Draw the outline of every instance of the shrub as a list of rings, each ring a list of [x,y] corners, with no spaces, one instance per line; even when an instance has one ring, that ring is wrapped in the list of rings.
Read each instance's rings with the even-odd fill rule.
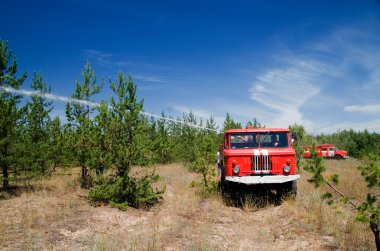
[[[139,179],[133,178],[127,176],[121,177],[114,177],[109,179],[104,183],[99,185],[94,188],[90,189],[89,194],[89,198],[91,201],[99,203],[100,202],[107,203],[120,209],[123,210],[130,206],[137,208],[149,208],[159,201],[162,197],[163,193],[163,190],[153,189],[152,184],[159,180],[159,175],[151,174],[153,175],[147,175]]]

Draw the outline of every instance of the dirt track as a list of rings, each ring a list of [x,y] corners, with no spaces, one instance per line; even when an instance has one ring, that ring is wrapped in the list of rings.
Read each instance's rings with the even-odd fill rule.
[[[244,250],[333,250],[337,249],[334,238],[324,235],[312,224],[298,219],[294,202],[288,201],[279,206],[270,204],[262,208],[251,207],[241,208],[226,206],[220,197],[216,196],[208,199],[201,199],[196,193],[197,189],[190,186],[191,182],[199,177],[195,174],[191,174],[183,167],[176,164],[158,167],[158,172],[165,177],[166,190],[163,202],[148,211],[138,210],[131,208],[124,212],[107,206],[93,207],[84,199],[85,191],[74,188],[70,191],[64,184],[54,186],[57,191],[39,190],[6,200],[1,200],[0,204],[3,220],[0,226],[0,248],[9,250],[38,248],[64,250],[82,249],[101,250]]]

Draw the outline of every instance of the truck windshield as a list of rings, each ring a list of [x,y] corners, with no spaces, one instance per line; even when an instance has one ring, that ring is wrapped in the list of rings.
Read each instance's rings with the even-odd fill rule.
[[[239,134],[231,134],[231,147],[232,149],[239,148],[257,148],[259,144],[258,143],[258,134],[256,133],[243,133]]]
[[[286,132],[268,132],[266,133],[235,133],[231,134],[230,139],[232,149],[248,148],[258,148],[260,144],[260,148],[283,147],[288,147],[288,138]]]
[[[287,133],[285,132],[271,132],[267,133],[261,133],[260,136],[260,147],[264,148],[279,147],[288,147],[288,140]]]

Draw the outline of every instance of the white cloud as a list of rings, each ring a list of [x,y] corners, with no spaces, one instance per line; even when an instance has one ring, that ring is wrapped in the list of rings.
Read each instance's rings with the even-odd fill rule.
[[[300,109],[306,101],[320,92],[319,86],[320,77],[325,71],[323,65],[317,62],[302,60],[294,60],[291,64],[283,68],[270,69],[265,72],[256,78],[250,90],[250,95],[251,99],[263,106],[272,110],[275,116],[268,116],[262,120],[270,126],[287,127],[287,126],[296,122],[299,123],[307,123],[304,120]]]
[[[379,62],[380,54],[380,39],[379,35],[380,31],[377,24],[373,24],[372,22],[367,22],[369,23],[338,28],[331,33],[323,36],[323,39],[314,43],[309,44],[308,49],[313,52],[320,53],[324,53],[331,60],[330,65],[334,64],[335,70],[330,74],[336,74],[346,79],[345,81],[354,83],[363,91],[358,93],[358,96],[366,92],[375,92],[376,94],[380,94],[380,66]],[[363,76],[354,76],[358,69],[366,73],[358,73]]]
[[[95,50],[89,49],[83,51],[84,56],[91,61],[93,61],[98,64],[103,66],[107,66],[111,67],[115,66],[120,67],[125,66],[130,64],[130,62],[125,60],[117,60],[113,54],[103,52]]]
[[[137,75],[136,74],[135,79],[140,80],[146,82],[150,82],[163,83],[167,83],[168,81],[164,78],[161,76],[147,75],[139,74],[141,75]]]
[[[344,107],[344,111],[348,112],[352,112],[369,113],[373,113],[380,114],[380,104],[375,104],[377,105],[354,105],[346,106]]]
[[[379,62],[380,54],[380,29],[361,24],[339,28],[330,33],[326,33],[313,41],[307,41],[299,45],[297,50],[290,51],[288,50],[276,51],[275,59],[286,66],[267,69],[260,75],[255,78],[250,89],[250,97],[257,105],[272,114],[264,115],[259,119],[270,126],[286,126],[295,122],[303,124],[308,132],[330,132],[334,130],[351,128],[356,129],[366,129],[380,131],[379,117],[380,107],[378,100],[380,93],[380,66]],[[353,112],[367,114],[366,118],[353,116]]]

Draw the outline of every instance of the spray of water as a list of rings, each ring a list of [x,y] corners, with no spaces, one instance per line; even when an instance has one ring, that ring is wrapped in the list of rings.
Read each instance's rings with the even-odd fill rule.
[[[74,103],[84,105],[88,105],[92,107],[98,107],[101,105],[99,104],[94,102],[76,99],[67,97],[54,95],[49,93],[42,93],[38,91],[33,91],[20,89],[16,89],[9,87],[4,87],[0,86],[0,87],[4,92],[30,96],[35,96],[44,98],[55,101],[60,101],[68,103]]]
[[[56,101],[60,101],[68,103],[73,103],[83,105],[87,105],[95,108],[100,106],[100,104],[95,102],[83,100],[61,96],[56,95],[49,93],[42,93],[38,91],[33,91],[20,89],[16,89],[9,87],[0,86],[1,90],[7,93],[13,93],[23,95],[31,96],[35,96],[45,98],[49,100]],[[151,113],[141,111],[140,114],[146,116],[152,117],[185,125],[195,128],[201,129],[218,132],[217,130],[216,130],[201,126],[192,124],[184,121],[171,118],[165,117]],[[109,108],[112,109],[111,105]]]

